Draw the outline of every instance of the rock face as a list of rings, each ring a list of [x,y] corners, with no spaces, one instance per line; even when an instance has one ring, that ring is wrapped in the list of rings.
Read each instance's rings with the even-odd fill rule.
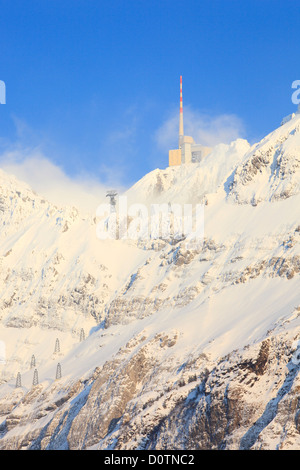
[[[290,197],[295,194],[299,193],[299,176],[298,178],[300,163],[299,149],[300,141],[300,122],[298,116],[288,122],[282,127],[272,133],[251,149],[246,157],[245,162],[237,167],[230,188],[230,197],[238,203],[249,203],[256,205],[262,201],[273,201]]]
[[[93,217],[84,217],[74,208],[58,208],[45,201],[23,184],[0,172],[0,266],[0,340],[6,345],[6,362],[0,365],[0,449],[298,449],[300,444],[299,422],[300,314],[299,282],[300,264],[300,222],[299,217],[300,189],[300,116],[296,115],[252,148],[243,141],[216,148],[210,159],[186,168],[158,170],[147,175],[128,192],[131,200],[169,203],[174,195],[183,203],[205,204],[205,237],[193,245],[184,237],[177,238],[99,241],[96,235],[97,220]],[[32,354],[36,359],[39,383],[33,385]],[[54,376],[59,362],[62,377]],[[15,381],[18,371],[21,375],[21,385]],[[60,350],[53,348],[59,338]],[[221,171],[224,155],[228,160]]]
[[[156,337],[145,346],[141,337],[118,353],[114,360],[95,370],[93,376],[86,382],[79,381],[68,389],[61,390],[64,396],[59,400],[54,400],[57,384],[49,388],[45,394],[39,386],[22,397],[16,391],[6,407],[6,420],[1,429],[2,434],[1,449],[84,449],[88,448],[143,449],[297,449],[300,443],[299,424],[299,366],[292,362],[291,343],[286,334],[278,334],[242,351],[234,352],[214,363],[202,354],[177,369],[171,360],[166,368],[160,361],[164,349],[173,347],[176,342],[176,335],[172,338]],[[167,383],[159,383],[153,372],[159,370],[161,375],[163,367],[168,372]],[[124,358],[137,347],[137,342],[141,345],[129,360]]]

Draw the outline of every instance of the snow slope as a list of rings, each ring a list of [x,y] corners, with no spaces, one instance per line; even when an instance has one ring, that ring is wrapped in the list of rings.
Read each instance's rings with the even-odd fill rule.
[[[298,175],[300,162],[299,154],[300,138],[299,134],[300,122],[300,113],[297,113],[294,117],[273,132],[256,145],[245,157],[245,162],[238,166],[234,175],[230,190],[230,196],[239,203],[251,203],[255,205],[263,201],[272,201],[286,198],[299,193],[299,179]]]
[[[0,408],[0,448],[129,448],[295,448],[300,444],[297,413],[298,367],[294,356],[300,325],[299,273],[300,269],[300,222],[298,210],[300,199],[300,115],[296,115],[253,147],[241,139],[229,145],[220,145],[200,164],[152,171],[125,193],[130,203],[151,204],[165,202],[188,204],[204,203],[204,239],[196,247],[187,246],[186,240],[99,240],[96,235],[97,218],[81,215],[75,208],[55,208],[10,176],[0,173],[1,220],[0,337],[6,344],[7,363],[1,365]],[[36,355],[40,384],[32,388],[33,370],[29,368],[32,354]],[[58,361],[62,367],[62,378],[55,381],[55,372]],[[22,376],[22,388],[15,388],[16,375],[19,370]],[[60,339],[61,353],[54,353],[55,338]],[[86,331],[86,340],[79,342],[81,327]]]
[[[246,140],[238,139],[229,145],[223,144],[219,144],[213,149],[208,158],[199,163],[188,165],[169,167],[164,170],[157,169],[149,173],[129,189],[125,194],[128,198],[128,204],[137,203],[147,204],[162,203],[167,203],[194,204],[202,202],[204,196],[209,193],[214,193],[232,172],[238,163],[242,161],[245,154],[249,149],[250,145]]]

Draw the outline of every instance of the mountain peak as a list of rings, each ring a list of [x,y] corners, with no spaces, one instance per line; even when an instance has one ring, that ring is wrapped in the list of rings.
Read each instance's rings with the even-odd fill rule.
[[[284,124],[264,138],[249,151],[245,156],[244,162],[238,165],[233,176],[229,194],[229,199],[238,203],[249,203],[256,205],[263,201],[272,201],[288,198],[300,192],[300,114],[296,113],[291,119],[287,120]]]

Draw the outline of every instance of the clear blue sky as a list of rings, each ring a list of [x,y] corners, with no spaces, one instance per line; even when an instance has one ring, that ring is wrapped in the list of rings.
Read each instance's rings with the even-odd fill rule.
[[[260,138],[278,126],[282,117],[294,111],[296,107],[291,102],[291,83],[300,78],[299,60],[300,54],[300,7],[297,1],[290,0],[29,0],[0,1],[0,79],[6,82],[8,104],[0,106],[0,137],[1,151],[6,145],[40,146],[46,156],[71,176],[84,172],[103,180],[106,170],[118,171],[121,167],[121,179],[124,184],[132,183],[154,168],[167,166],[168,155],[157,145],[155,134],[178,105],[179,75],[183,75],[184,105],[212,117],[224,114],[235,114],[244,124],[244,136],[250,140]]]

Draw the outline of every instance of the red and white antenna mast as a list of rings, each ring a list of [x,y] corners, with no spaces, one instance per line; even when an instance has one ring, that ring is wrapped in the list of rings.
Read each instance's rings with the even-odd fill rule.
[[[183,110],[182,91],[182,76],[180,76],[180,107],[179,126],[179,148],[181,148],[182,143],[184,134],[183,125]]]

